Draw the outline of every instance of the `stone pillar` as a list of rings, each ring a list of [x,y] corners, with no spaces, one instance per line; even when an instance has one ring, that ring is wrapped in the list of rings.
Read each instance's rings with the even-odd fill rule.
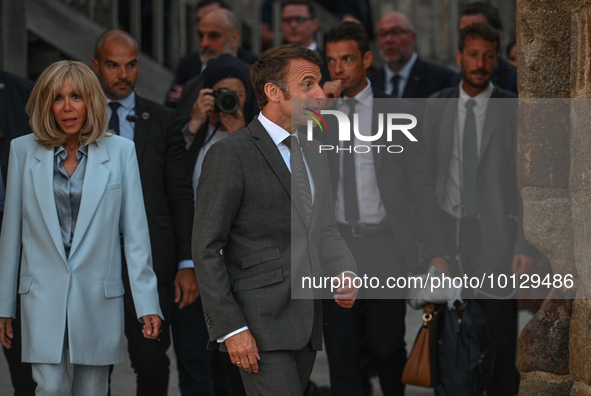
[[[517,0],[517,35],[520,97],[527,99],[520,104],[520,120],[518,140],[518,167],[521,191],[524,204],[524,226],[527,238],[549,258],[555,273],[575,275],[577,288],[573,290],[557,289],[552,291],[552,296],[563,299],[547,300],[520,336],[518,366],[522,375],[520,395],[591,395],[591,201],[591,135],[589,131],[591,108],[587,103],[591,94],[590,46],[591,20],[591,0]]]

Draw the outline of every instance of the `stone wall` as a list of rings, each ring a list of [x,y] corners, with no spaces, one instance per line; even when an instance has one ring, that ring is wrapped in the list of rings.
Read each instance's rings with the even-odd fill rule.
[[[591,152],[591,111],[587,98],[591,93],[590,55],[591,13],[591,0],[517,0],[517,36],[520,98],[529,98],[520,103],[518,163],[521,191],[524,204],[524,226],[527,238],[549,258],[555,273],[574,274],[577,278],[577,291],[553,290],[554,297],[564,299],[548,300],[520,335],[518,365],[522,375],[519,395],[591,395],[591,303],[589,290],[591,283]],[[554,98],[552,101],[536,98]]]

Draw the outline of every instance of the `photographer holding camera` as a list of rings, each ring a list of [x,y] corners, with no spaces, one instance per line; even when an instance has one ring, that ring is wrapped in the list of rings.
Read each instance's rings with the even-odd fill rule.
[[[191,118],[183,131],[187,144],[191,165],[191,171],[194,176],[196,169],[195,164],[200,170],[198,159],[202,160],[208,148],[217,141],[245,127],[246,123],[243,112],[248,78],[248,71],[240,60],[228,54],[223,54],[218,57],[210,60],[203,74],[203,86],[191,112]],[[199,175],[194,180],[193,186],[195,190]],[[192,147],[195,140],[198,147]]]

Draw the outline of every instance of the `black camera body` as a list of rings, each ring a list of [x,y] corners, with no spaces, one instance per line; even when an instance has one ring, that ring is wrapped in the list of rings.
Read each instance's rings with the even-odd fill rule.
[[[224,113],[231,114],[237,111],[240,103],[239,98],[237,92],[229,90],[228,88],[220,88],[209,94],[215,98],[215,111]]]

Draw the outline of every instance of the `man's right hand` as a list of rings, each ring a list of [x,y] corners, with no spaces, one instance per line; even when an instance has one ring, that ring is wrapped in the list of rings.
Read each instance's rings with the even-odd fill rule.
[[[248,329],[243,331],[232,336],[225,340],[226,346],[232,362],[234,364],[250,373],[258,373],[258,360],[260,360],[259,352],[254,338]]]
[[[323,86],[323,90],[327,98],[338,98],[341,96],[342,90],[342,81],[340,80],[336,80],[332,81],[327,81]]]
[[[210,95],[214,90],[207,88],[201,89],[197,99],[194,103],[191,113],[191,119],[189,123],[189,129],[192,133],[196,133],[199,128],[205,123],[209,114],[214,111],[215,107],[215,101],[214,97]]]
[[[11,347],[11,340],[14,336],[11,322],[13,320],[10,318],[6,318],[2,317],[0,320],[0,342],[5,348],[10,349]]]

